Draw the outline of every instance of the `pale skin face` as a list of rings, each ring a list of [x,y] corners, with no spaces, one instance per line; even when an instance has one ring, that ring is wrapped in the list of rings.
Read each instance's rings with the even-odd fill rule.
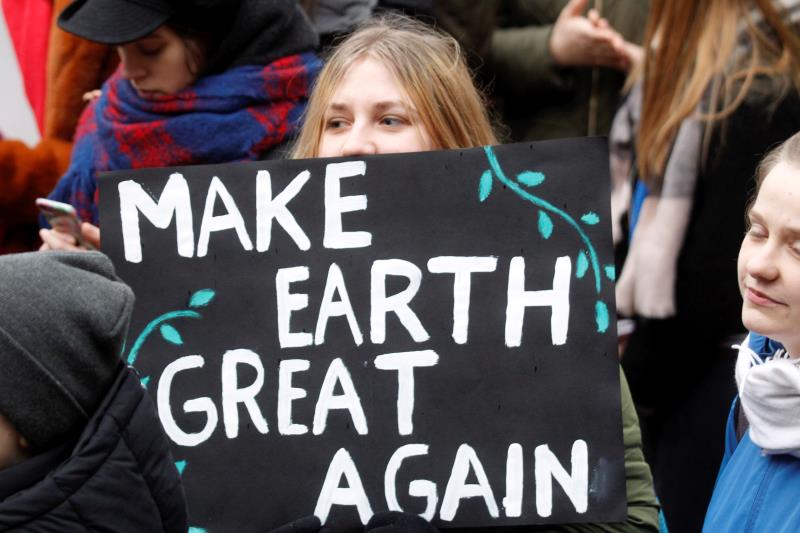
[[[117,47],[123,69],[122,76],[129,81],[140,97],[147,99],[160,96],[174,94],[186,88],[195,82],[201,65],[197,63],[197,54],[192,52],[184,39],[167,26],[162,26],[149,35],[127,44]],[[39,250],[76,250],[87,249],[87,246],[80,245],[72,235],[48,229],[40,229],[39,234],[43,243]],[[80,231],[90,250],[100,248],[100,233],[98,227],[84,221]],[[203,48],[197,43],[198,51]]]
[[[433,149],[428,133],[406,93],[398,84],[390,71],[379,61],[367,55],[353,63],[341,81],[326,109],[318,156],[322,157],[351,156],[425,151]]]
[[[148,35],[135,41],[116,47],[123,67],[122,74],[124,78],[128,79],[142,98],[174,94],[188,87],[197,79],[198,65],[195,56],[190,50],[186,42],[173,30],[166,26],[162,26]]]
[[[29,447],[27,441],[18,433],[7,419],[0,413],[0,470],[1,470],[21,462],[29,456]]]
[[[740,290],[743,298],[742,321],[747,328],[782,343],[793,357],[800,357],[800,168],[786,163],[778,163],[766,177],[761,186],[757,199],[748,215],[750,227],[743,240],[738,261],[738,276]]]

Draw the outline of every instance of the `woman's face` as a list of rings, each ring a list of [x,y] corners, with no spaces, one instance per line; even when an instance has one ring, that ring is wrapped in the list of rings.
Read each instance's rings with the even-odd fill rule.
[[[433,149],[428,133],[405,91],[400,87],[391,73],[382,63],[367,55],[353,63],[343,78],[328,104],[325,114],[318,157],[350,156],[425,151]]]
[[[28,454],[25,446],[25,442],[6,418],[0,413],[0,470],[18,463],[24,460]]]
[[[174,94],[190,86],[197,78],[197,73],[202,65],[197,64],[198,54],[190,50],[186,40],[182,38],[173,30],[166,26],[162,26],[148,35],[135,41],[117,47],[123,69],[123,77],[129,80],[139,95],[144,98],[162,95]]]
[[[743,299],[742,322],[749,329],[783,343],[792,356],[800,356],[800,169],[786,163],[778,163],[766,177],[760,188],[757,199],[748,215],[750,227],[742,242],[738,262],[738,276],[740,289]]]

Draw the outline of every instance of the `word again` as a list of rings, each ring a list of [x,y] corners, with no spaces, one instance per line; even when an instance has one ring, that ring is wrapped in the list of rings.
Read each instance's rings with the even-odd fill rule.
[[[483,500],[488,518],[497,519],[501,514],[493,487],[475,450],[467,444],[461,444],[457,451],[440,501],[437,485],[433,481],[416,479],[409,483],[407,495],[425,500],[425,509],[419,516],[432,521],[437,515],[440,520],[450,522],[456,518],[461,500],[474,498]],[[568,471],[546,444],[536,446],[534,453],[535,506],[539,517],[551,517],[553,506],[553,479],[557,481],[578,514],[586,513],[588,506],[588,448],[585,440],[573,441]],[[355,507],[362,523],[366,524],[374,512],[356,465],[348,450],[341,447],[332,458],[320,491],[314,513],[324,524],[335,506]],[[502,512],[505,517],[520,517],[524,501],[524,450],[520,444],[514,443],[508,446],[506,463],[505,496],[502,501]],[[397,476],[404,463],[428,455],[429,447],[424,444],[406,444],[397,449],[388,460],[384,475],[384,497],[389,510],[404,511],[397,498]],[[467,482],[471,475],[475,483]]]
[[[261,392],[265,382],[265,369],[258,354],[248,349],[234,349],[223,354],[221,369],[222,381],[221,408],[225,433],[228,439],[238,438],[240,426],[240,405],[244,407],[254,427],[263,435],[269,432],[269,425],[256,398]],[[219,424],[219,409],[210,397],[192,398],[183,404],[184,413],[203,413],[206,421],[200,431],[191,433],[181,429],[175,419],[171,402],[173,383],[178,375],[204,367],[205,359],[198,354],[177,358],[165,368],[159,380],[156,397],[159,417],[167,435],[178,445],[192,447],[200,445],[211,437]],[[366,435],[369,429],[362,402],[349,371],[341,358],[334,358],[328,367],[315,404],[311,434],[322,435],[326,429],[330,411],[343,410],[350,416],[356,433]],[[399,435],[411,435],[413,431],[413,417],[415,398],[415,370],[421,368],[432,367],[438,364],[439,356],[432,350],[380,354],[372,361],[378,370],[397,372],[397,426]],[[277,430],[280,435],[301,435],[309,433],[309,426],[293,419],[293,403],[308,396],[308,391],[292,384],[294,374],[310,370],[311,361],[306,359],[285,359],[280,362],[278,371]],[[239,366],[247,367],[257,376],[249,385],[243,386],[239,383]],[[342,394],[334,394],[338,388]]]

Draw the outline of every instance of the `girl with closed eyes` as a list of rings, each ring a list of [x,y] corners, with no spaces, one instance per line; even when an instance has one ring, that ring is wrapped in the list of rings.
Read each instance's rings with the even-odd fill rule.
[[[739,394],[729,415],[725,438],[725,454],[704,525],[704,531],[714,532],[755,531],[790,532],[800,529],[800,507],[795,496],[800,478],[800,304],[800,134],[796,134],[765,157],[757,173],[757,195],[747,214],[748,228],[741,245],[738,260],[738,282],[742,300],[741,319],[750,333],[740,347],[735,369],[735,378]]]

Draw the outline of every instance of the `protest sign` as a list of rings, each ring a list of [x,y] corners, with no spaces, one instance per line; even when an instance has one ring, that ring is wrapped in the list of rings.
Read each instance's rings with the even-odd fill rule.
[[[609,223],[607,153],[603,139],[578,139],[450,151],[337,159],[258,162],[113,172],[100,179],[103,250],[113,258],[120,276],[135,289],[137,303],[124,357],[139,371],[156,404],[186,486],[192,525],[212,531],[261,531],[313,513],[336,526],[364,524],[375,511],[394,509],[420,514],[442,527],[625,520],[626,506],[613,299],[613,265]]]

